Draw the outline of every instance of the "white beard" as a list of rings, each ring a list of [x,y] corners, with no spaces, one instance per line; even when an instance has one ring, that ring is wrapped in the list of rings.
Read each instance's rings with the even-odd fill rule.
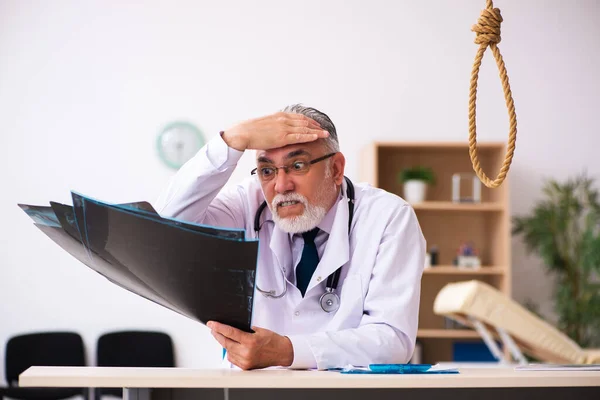
[[[332,174],[329,168],[327,168],[324,179],[321,184],[316,194],[315,202],[320,205],[314,205],[309,203],[306,197],[294,192],[293,193],[281,194],[276,195],[269,206],[271,210],[275,224],[285,232],[295,234],[309,231],[316,227],[326,216],[328,209],[324,206],[337,190],[336,186],[332,178]],[[301,215],[287,218],[281,218],[278,214],[278,204],[285,201],[298,201],[304,205],[304,211]]]
[[[305,197],[297,193],[289,193],[287,194],[279,194],[275,196],[270,207],[272,212],[274,222],[279,228],[288,233],[300,233],[309,231],[318,225],[323,220],[328,210],[322,206],[318,206],[310,204]],[[285,201],[298,201],[304,205],[304,212],[300,215],[291,217],[283,218],[278,215],[278,204]]]

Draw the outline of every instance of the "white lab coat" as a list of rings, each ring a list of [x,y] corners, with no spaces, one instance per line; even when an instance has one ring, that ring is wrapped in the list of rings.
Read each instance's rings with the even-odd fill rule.
[[[252,324],[289,337],[295,350],[292,368],[334,368],[348,365],[365,366],[371,363],[408,363],[414,349],[417,330],[421,278],[425,261],[426,244],[413,209],[398,196],[365,184],[355,184],[355,209],[350,237],[348,233],[348,211],[345,182],[344,197],[338,204],[332,229],[323,255],[303,298],[299,290],[292,284],[294,272],[288,234],[275,226],[268,207],[263,211],[259,236],[259,253],[256,283],[262,290],[275,290],[278,295],[283,291],[283,276],[286,275],[287,294],[281,299],[268,298],[255,291]],[[228,147],[218,135],[212,140],[192,159],[178,171],[155,205],[161,215],[205,224],[245,229],[247,238],[257,238],[253,227],[256,210],[264,200],[260,184],[254,176],[237,185],[223,189],[242,153]],[[327,277],[343,264],[337,291],[340,296],[340,308],[334,313],[326,313],[320,308],[319,299],[325,288]]]

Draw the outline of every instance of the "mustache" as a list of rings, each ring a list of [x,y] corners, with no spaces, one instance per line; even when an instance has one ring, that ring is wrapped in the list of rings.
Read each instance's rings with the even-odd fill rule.
[[[301,203],[305,205],[305,207],[308,203],[307,199],[303,196],[299,194],[294,192],[294,193],[281,194],[277,194],[273,199],[271,204],[273,209],[277,209],[278,205],[283,202],[290,201],[296,201]]]

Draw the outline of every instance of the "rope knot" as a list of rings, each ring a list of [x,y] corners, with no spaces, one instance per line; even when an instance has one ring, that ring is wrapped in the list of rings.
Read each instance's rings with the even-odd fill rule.
[[[488,46],[492,44],[498,44],[501,40],[500,25],[503,20],[499,8],[487,8],[482,10],[481,14],[476,25],[473,25],[471,30],[476,33],[475,43],[479,45],[484,45]]]

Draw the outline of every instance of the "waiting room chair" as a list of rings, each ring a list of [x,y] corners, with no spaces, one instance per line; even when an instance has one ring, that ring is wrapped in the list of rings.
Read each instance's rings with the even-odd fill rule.
[[[0,397],[8,397],[12,399],[29,400],[59,400],[79,395],[88,400],[88,388],[18,388],[18,378],[21,373],[32,366],[85,366],[85,353],[83,340],[79,334],[72,332],[40,332],[13,336],[7,341],[5,351],[5,378],[9,386],[0,390]]]
[[[528,361],[524,353],[545,363],[570,364],[600,364],[600,349],[583,349],[565,334],[489,284],[478,280],[461,281],[449,283],[440,290],[434,302],[434,314],[454,319],[467,326],[472,327],[477,331],[494,356],[501,362],[526,364]],[[494,342],[497,337],[503,342],[510,354],[505,354]]]
[[[98,338],[96,354],[98,366],[109,367],[175,367],[174,352],[173,343],[171,338],[167,333],[152,331],[118,331],[104,334]],[[94,395],[95,400],[99,400],[102,396],[107,395],[118,397],[122,397],[122,388],[95,388]]]

